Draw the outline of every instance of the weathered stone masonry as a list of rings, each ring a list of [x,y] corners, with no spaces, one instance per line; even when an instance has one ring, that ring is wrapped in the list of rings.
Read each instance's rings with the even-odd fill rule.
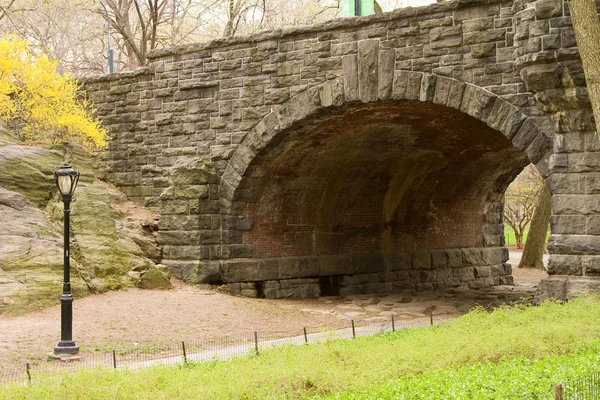
[[[520,1],[477,1],[450,2],[371,16],[336,20],[308,27],[298,27],[152,52],[149,66],[134,72],[88,79],[84,85],[111,135],[109,150],[103,156],[99,174],[121,188],[132,199],[160,213],[159,237],[163,247],[163,263],[184,279],[194,282],[226,282],[234,293],[265,297],[308,296],[405,289],[429,289],[468,284],[472,289],[513,281],[503,240],[502,195],[507,185],[529,161],[535,163],[551,189],[553,200],[550,273],[557,275],[592,276],[600,273],[600,214],[600,154],[581,66],[566,4],[556,0]],[[549,289],[566,292],[570,284],[565,277],[545,283]]]

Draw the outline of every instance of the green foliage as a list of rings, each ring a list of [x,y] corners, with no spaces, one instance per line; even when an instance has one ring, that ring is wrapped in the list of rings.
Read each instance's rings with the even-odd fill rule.
[[[504,229],[505,245],[508,246],[512,246],[517,244],[516,237],[514,232],[510,226],[506,225],[504,225]],[[526,245],[527,241],[529,233],[529,225],[523,232],[522,242]],[[550,231],[546,235],[546,244],[550,235]]]
[[[35,377],[35,383],[29,386],[11,385],[1,394],[10,399],[67,398],[78,399],[132,398],[141,399],[170,398],[196,398],[225,399],[306,398],[332,395],[339,392],[355,391],[338,395],[342,398],[378,398],[378,394],[394,393],[396,387],[413,387],[423,396],[407,398],[450,398],[443,395],[428,397],[432,387],[448,380],[448,386],[440,386],[439,393],[449,390],[459,393],[469,393],[455,398],[471,399],[487,397],[470,397],[483,390],[493,391],[512,384],[512,378],[522,386],[537,390],[596,368],[593,363],[600,347],[600,298],[590,297],[574,300],[564,304],[546,303],[536,307],[522,305],[501,308],[491,311],[478,308],[448,324],[350,340],[339,340],[307,346],[289,346],[272,350],[263,350],[260,355],[220,362],[192,364],[186,367],[168,366],[132,371],[90,370],[56,376]],[[581,367],[561,367],[562,363]],[[490,375],[489,386],[483,380]]]
[[[329,399],[394,399],[398,400],[421,399],[458,399],[481,400],[552,399],[555,385],[560,382],[576,379],[596,371],[600,368],[600,348],[596,347],[582,354],[571,356],[554,356],[542,360],[518,359],[504,361],[497,364],[487,362],[483,364],[419,375],[378,385],[364,390],[341,393],[329,397]]]

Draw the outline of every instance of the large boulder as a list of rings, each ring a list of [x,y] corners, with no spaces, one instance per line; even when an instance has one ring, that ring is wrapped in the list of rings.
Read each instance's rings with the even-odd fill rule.
[[[150,252],[153,256],[160,252],[152,236],[143,236],[143,221],[136,220],[125,212],[116,210],[112,204],[108,186],[98,182],[95,184],[78,187],[71,206],[71,227],[76,245],[73,250],[73,256],[79,260],[81,275],[93,292],[102,292],[134,286],[146,288],[168,288],[172,287],[167,276],[155,267],[155,262],[148,257],[138,243],[147,249],[152,248]],[[62,221],[62,205],[57,201],[52,214],[58,223]]]
[[[56,191],[53,174],[63,160],[65,152],[62,146],[48,148],[25,146],[0,127],[0,248],[0,314],[18,313],[58,303],[62,288],[63,254],[63,204]],[[94,181],[91,157],[79,149],[69,149],[68,156],[74,168],[82,174],[71,207],[71,282],[75,298],[93,293],[136,286],[141,288],[164,289],[171,288],[170,275],[164,266],[157,264],[162,257],[162,251],[155,238],[157,226],[156,217],[142,208],[127,201],[126,196],[108,185]]]
[[[62,237],[55,232],[42,211],[33,204],[22,194],[0,188],[0,253],[0,314],[40,308],[48,305],[57,303],[62,289],[63,265],[63,254]],[[78,276],[78,263],[73,260],[71,264],[73,293],[78,297],[88,293],[87,285]]]

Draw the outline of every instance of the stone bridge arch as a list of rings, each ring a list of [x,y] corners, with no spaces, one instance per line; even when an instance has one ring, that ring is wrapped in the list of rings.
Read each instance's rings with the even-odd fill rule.
[[[227,240],[222,244],[230,259],[223,261],[222,276],[234,292],[269,297],[310,296],[406,289],[433,289],[464,284],[476,288],[511,282],[502,224],[502,196],[508,184],[529,163],[539,164],[542,174],[547,175],[545,164],[551,151],[551,142],[534,121],[518,108],[489,91],[455,79],[417,72],[400,72],[384,81],[368,81],[357,94],[341,76],[298,94],[274,109],[253,128],[238,147],[224,170],[220,184],[221,211],[227,227],[238,233],[230,236],[243,237],[243,245],[236,244],[227,252]],[[356,151],[360,142],[366,149],[359,161],[348,161]],[[355,132],[351,126],[371,120]],[[336,139],[331,137],[339,130],[347,130]],[[469,194],[458,193],[457,186],[464,187]],[[416,126],[432,123],[420,132]],[[412,212],[434,215],[427,216],[408,215]],[[401,151],[405,144],[412,154]],[[415,157],[418,148],[424,154]],[[416,120],[405,125],[402,120]]]
[[[145,205],[160,215],[158,236],[163,262],[179,277],[194,283],[229,283],[234,292],[256,296],[313,295],[326,285],[352,290],[385,289],[405,278],[424,288],[448,281],[448,268],[424,268],[411,272],[412,266],[458,265],[473,287],[502,281],[508,273],[499,236],[500,192],[519,163],[535,160],[552,193],[552,210],[549,273],[554,276],[543,286],[559,298],[585,287],[600,287],[600,149],[581,63],[566,2],[559,0],[516,1],[490,0],[453,0],[424,7],[406,8],[372,16],[340,19],[310,26],[295,27],[154,51],[149,54],[149,65],[137,71],[87,78],[86,90],[110,134],[109,150],[101,155],[97,174],[123,190],[130,199]],[[301,193],[271,172],[281,168],[290,171],[292,157],[273,158],[287,146],[298,155],[304,176],[318,177],[308,167],[330,173],[342,160],[334,151],[330,166],[305,149],[291,139],[300,132],[317,144],[316,134],[338,126],[346,130],[348,141],[321,141],[331,147],[357,146],[357,128],[373,132],[373,120],[384,114],[396,132],[399,118],[418,117],[412,127],[421,134],[380,135],[390,146],[362,144],[373,160],[398,148],[398,137],[427,138],[430,146],[413,146],[417,151],[436,150],[441,136],[435,122],[447,122],[457,133],[461,123],[490,136],[487,144],[474,134],[449,143],[457,150],[454,158],[444,160],[462,171],[460,151],[493,155],[508,151],[506,166],[487,158],[466,176],[486,185],[459,185],[465,177],[446,173],[446,182],[489,192],[471,213],[479,215],[475,240],[445,244],[450,251],[415,240],[409,256],[393,256],[411,268],[373,272],[360,270],[376,258],[390,265],[389,254],[372,255],[373,249],[361,249],[366,256],[341,257],[338,264],[356,266],[355,278],[338,278],[346,272],[315,270],[315,254],[267,253],[253,229],[264,223],[259,219],[268,214],[276,220],[284,214],[257,208],[269,192],[280,208],[295,202],[281,202],[273,188],[295,190],[307,199],[308,193]],[[438,204],[453,203],[451,186],[423,198]],[[365,182],[379,182],[357,166],[368,165],[364,154],[348,165]],[[341,230],[345,224],[302,214],[322,227],[328,221]],[[444,215],[414,204],[410,216],[423,214]],[[300,264],[313,268],[312,276],[296,274]],[[342,124],[359,115],[366,118],[364,123]],[[503,169],[505,178],[482,179]],[[446,217],[446,228],[459,219],[450,213]],[[321,192],[325,181],[312,179]],[[371,192],[376,193],[384,186],[372,184]],[[273,181],[261,179],[270,170]],[[338,189],[331,198],[344,199]],[[302,208],[315,211],[315,202]],[[390,221],[379,226],[399,227]],[[279,250],[289,243],[278,241]],[[433,251],[421,255],[421,247]]]

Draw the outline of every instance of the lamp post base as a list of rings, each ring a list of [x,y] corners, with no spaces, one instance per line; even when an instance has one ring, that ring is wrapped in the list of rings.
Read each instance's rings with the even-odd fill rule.
[[[54,347],[54,354],[59,355],[75,355],[79,353],[79,348],[75,343],[74,341],[60,341],[57,346]]]

